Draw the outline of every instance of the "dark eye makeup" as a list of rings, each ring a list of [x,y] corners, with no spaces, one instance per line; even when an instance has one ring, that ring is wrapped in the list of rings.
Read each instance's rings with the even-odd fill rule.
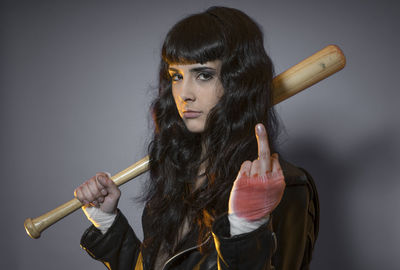
[[[180,74],[175,72],[173,73],[170,72],[169,74],[173,82],[174,81],[178,81],[182,79],[184,77]]]
[[[211,80],[216,76],[217,72],[214,68],[206,67],[196,67],[189,70],[194,75],[197,80],[203,81],[207,81]],[[173,68],[169,68],[169,75],[171,78],[171,80],[175,82],[183,79],[183,75],[177,70]]]
[[[212,79],[215,75],[215,73],[209,72],[199,72],[196,77],[198,79],[203,81],[207,81]]]

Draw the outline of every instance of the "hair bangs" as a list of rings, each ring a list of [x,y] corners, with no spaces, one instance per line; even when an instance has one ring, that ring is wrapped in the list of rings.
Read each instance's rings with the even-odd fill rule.
[[[169,64],[176,63],[181,63],[188,64],[199,63],[203,64],[209,61],[213,61],[221,58],[224,51],[224,39],[223,32],[220,28],[219,22],[215,20],[215,18],[206,13],[202,13],[182,20],[175,25],[168,33],[162,49],[162,56],[164,61]]]

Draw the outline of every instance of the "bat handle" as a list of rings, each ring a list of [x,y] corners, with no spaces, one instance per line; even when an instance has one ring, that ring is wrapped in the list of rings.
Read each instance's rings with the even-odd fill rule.
[[[73,198],[73,199],[42,215],[33,219],[31,218],[27,218],[24,223],[25,230],[30,237],[36,239],[40,237],[42,231],[53,224],[80,208],[82,204],[77,198]],[[146,171],[147,171],[148,167],[149,159],[147,155],[146,157],[140,160],[134,164],[122,171],[118,173],[111,177],[117,186],[119,186],[127,182]]]
[[[48,212],[34,219],[28,218],[24,221],[24,226],[29,236],[36,239],[40,237],[42,231],[51,225],[80,208],[83,204],[77,199],[75,198],[71,200]]]

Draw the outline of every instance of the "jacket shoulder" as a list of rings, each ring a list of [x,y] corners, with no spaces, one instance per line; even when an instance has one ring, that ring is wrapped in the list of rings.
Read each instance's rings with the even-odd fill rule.
[[[287,186],[294,185],[307,185],[310,180],[309,179],[309,174],[302,168],[298,167],[287,161],[283,159],[280,159],[279,161],[284,175],[286,184]]]
[[[286,188],[287,197],[290,198],[290,201],[297,201],[296,205],[297,204],[301,205],[300,201],[301,202],[308,204],[310,208],[309,210],[312,216],[316,217],[318,224],[319,218],[319,200],[317,188],[313,178],[304,168],[298,167],[283,159],[279,160],[285,178]]]

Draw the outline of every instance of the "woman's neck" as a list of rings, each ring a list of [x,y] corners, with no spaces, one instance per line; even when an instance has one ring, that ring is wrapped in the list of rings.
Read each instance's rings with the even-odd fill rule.
[[[200,166],[198,172],[197,177],[193,185],[193,187],[192,192],[198,189],[199,188],[204,184],[206,180],[206,176],[205,172],[206,166],[204,161]]]

